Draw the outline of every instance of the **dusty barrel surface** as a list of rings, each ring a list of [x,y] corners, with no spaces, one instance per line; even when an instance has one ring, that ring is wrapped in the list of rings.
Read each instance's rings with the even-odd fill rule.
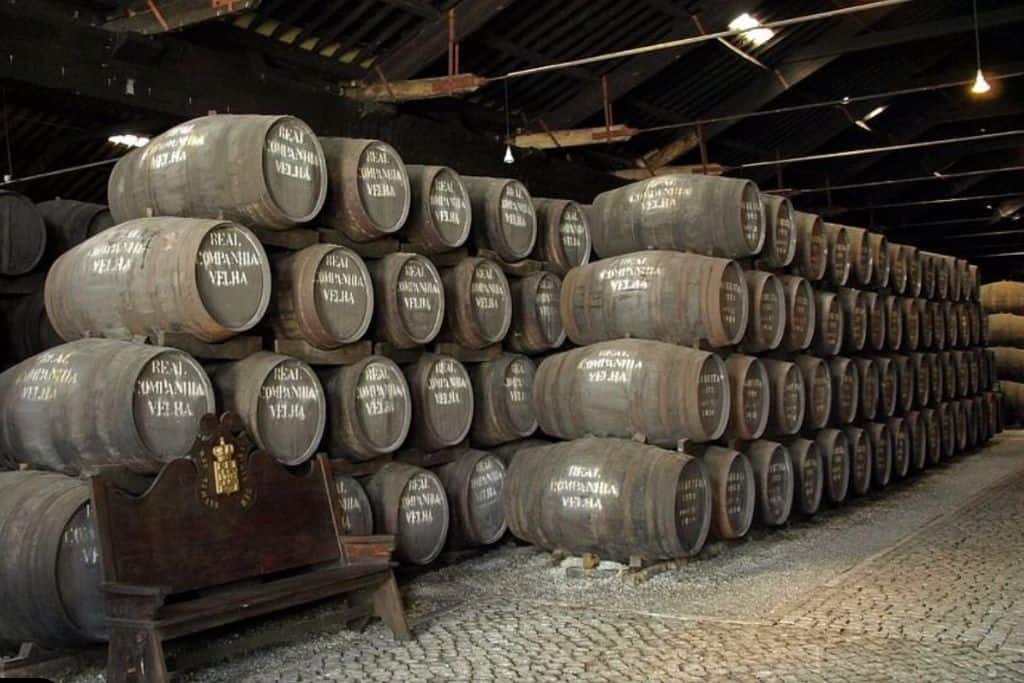
[[[831,283],[836,286],[846,286],[849,280],[852,267],[851,253],[848,234],[845,226],[829,223],[824,223],[825,233],[828,241],[829,257],[827,261],[826,275]]]
[[[930,315],[933,331],[933,348],[939,350],[945,349],[947,344],[947,337],[943,302],[929,302]]]
[[[312,220],[321,212],[327,193],[327,167],[323,149],[316,135],[303,121],[289,116],[231,115],[212,115],[187,121],[152,139],[150,143],[123,156],[113,169],[108,185],[109,208],[117,223],[150,215],[224,219],[269,229],[287,229]]]
[[[920,328],[921,322],[919,316],[919,307],[915,299],[903,297],[898,302],[900,307],[903,326],[902,337],[902,349],[905,351],[916,351],[920,345]]]
[[[795,357],[794,361],[800,370],[805,384],[805,395],[806,403],[803,429],[814,430],[821,429],[827,425],[831,414],[832,402],[832,380],[828,362],[820,358],[807,355],[800,355]]]
[[[489,448],[488,451],[501,459],[507,470],[510,466],[512,462],[519,453],[527,449],[550,445],[556,442],[543,438],[532,437],[504,443],[500,445]]]
[[[779,277],[785,296],[785,328],[780,349],[792,352],[806,350],[811,344],[816,326],[814,292],[808,280],[800,277],[783,275]]]
[[[896,367],[891,357],[875,356],[872,359],[878,371],[879,379],[878,389],[879,393],[879,399],[877,416],[891,417],[896,410],[899,385]]]
[[[47,247],[47,230],[42,216],[31,200],[24,196],[10,191],[0,190],[0,275],[9,276],[23,275],[33,270],[43,258]]]
[[[828,361],[832,385],[832,409],[831,414],[833,422],[837,424],[849,424],[855,420],[859,405],[860,380],[856,364],[852,359],[843,357],[834,357]]]
[[[473,217],[469,194],[459,174],[451,168],[444,166],[406,165],[410,191],[410,208],[403,230],[404,238],[426,253],[440,253],[461,247],[468,239]]]
[[[545,262],[557,275],[564,276],[571,269],[589,262],[591,254],[591,227],[587,213],[581,205],[571,200],[537,198],[533,200],[537,214],[538,234],[532,257]]]
[[[947,459],[953,457],[956,452],[956,431],[955,418],[951,403],[947,402],[941,402],[936,408],[936,417],[938,421],[942,448],[942,457]]]
[[[866,344],[868,329],[868,311],[865,298],[860,290],[845,288],[841,288],[839,292],[840,303],[843,316],[843,326],[844,332],[843,345],[843,351],[850,353],[861,351]]]
[[[900,299],[891,295],[884,298],[884,307],[887,324],[886,335],[887,348],[891,350],[898,350],[903,348],[903,327],[902,310],[899,303]]]
[[[885,310],[885,296],[872,292],[862,292],[867,311],[868,331],[865,346],[878,352],[885,348],[886,334],[888,327]]]
[[[936,299],[944,300],[949,297],[950,284],[949,271],[942,256],[929,252],[922,252],[930,262],[935,274],[935,290],[934,295]]]
[[[505,346],[510,350],[522,353],[540,353],[562,346],[567,336],[561,313],[561,303],[562,281],[557,275],[542,270],[522,278],[515,278],[511,283],[512,316],[510,329],[505,341]]]
[[[533,406],[537,368],[528,357],[516,354],[504,354],[498,359],[477,364],[470,369],[474,399],[474,412],[470,438],[474,443],[487,447],[528,437],[536,431],[538,425]]]
[[[334,473],[335,488],[344,514],[344,527],[346,535],[363,536],[373,534],[373,510],[363,487],[355,478]]]
[[[399,253],[389,255],[368,265],[374,287],[374,327],[378,335],[397,348],[410,348],[430,342],[437,336],[444,321],[445,313],[445,294],[441,276],[432,262],[419,254]]]
[[[827,357],[836,355],[840,353],[844,336],[843,316],[839,299],[835,293],[818,291],[815,294],[815,330],[812,345],[813,352],[818,355]]]
[[[887,486],[891,479],[893,468],[893,436],[886,422],[868,422],[864,426],[871,442],[872,458],[872,483],[877,488],[883,488]]]
[[[912,358],[905,354],[895,354],[890,357],[896,373],[897,385],[896,408],[899,413],[904,413],[912,409],[917,390]]]
[[[908,428],[905,421],[902,417],[892,417],[886,423],[891,436],[892,450],[892,476],[896,478],[902,478],[906,476],[909,470],[911,462],[910,444]]]
[[[920,352],[911,354],[910,359],[914,381],[914,404],[919,407],[923,407],[930,404],[932,391],[931,382],[932,373],[931,366],[930,355],[926,353]]]
[[[950,401],[950,410],[953,416],[955,435],[955,453],[961,453],[966,450],[968,442],[968,423],[966,409],[962,400]]]
[[[820,508],[824,490],[824,468],[822,458],[822,454],[815,441],[802,438],[795,438],[786,443],[792,460],[795,483],[794,490],[794,503],[793,510],[799,514],[808,515],[815,515]]]
[[[831,503],[840,503],[846,499],[850,484],[850,445],[846,434],[843,430],[830,428],[818,431],[815,435],[814,441],[822,456],[824,487],[824,498]]]
[[[764,205],[766,219],[765,236],[765,242],[758,263],[760,267],[773,270],[788,267],[796,256],[797,246],[797,234],[794,222],[794,210],[791,202],[788,198],[775,195],[762,194],[761,199]]]
[[[941,302],[942,315],[944,320],[944,327],[946,332],[945,347],[949,349],[956,348],[959,344],[959,338],[960,326],[957,318],[955,302],[947,301]]]
[[[730,416],[725,434],[732,438],[751,440],[759,438],[764,432],[767,426],[771,396],[769,379],[764,364],[757,357],[731,353],[726,359],[726,367],[729,379],[730,393]]]
[[[576,344],[584,345],[610,339],[629,337],[658,340],[689,345],[705,339],[713,346],[726,346],[739,342],[747,328],[750,304],[742,269],[735,261],[667,251],[650,251],[609,258],[574,269],[567,275],[562,285],[561,314],[569,338]]]
[[[54,199],[37,204],[36,207],[43,219],[46,227],[46,251],[50,259],[54,258],[98,233],[115,225],[114,219],[106,205],[63,199]]]
[[[433,451],[456,445],[467,437],[472,424],[474,409],[474,395],[470,376],[465,367],[457,360],[448,356],[436,354],[422,354],[414,364],[405,366],[404,372],[412,400],[412,421],[410,431],[410,444],[427,451]]]
[[[594,250],[602,258],[648,249],[685,251],[727,258],[742,258],[756,255],[761,252],[765,241],[765,211],[756,185],[751,180],[698,175],[655,176],[596,196],[594,207],[599,216],[592,234]]]
[[[0,640],[13,643],[32,642],[45,647],[59,648],[78,647],[107,640],[106,601],[101,588],[100,548],[94,525],[87,482],[52,473],[22,471],[0,473],[0,554],[0,597],[5,607],[0,614]]]
[[[945,377],[944,368],[939,354],[930,352],[927,356],[929,365],[929,405],[935,406],[942,401],[945,395]]]
[[[741,452],[716,446],[709,446],[700,449],[700,458],[706,467],[710,484],[712,512],[711,517],[711,531],[714,537],[721,539],[735,539],[746,535],[753,521],[756,504],[756,486],[753,470],[748,457]]]
[[[321,138],[328,176],[328,189],[323,211],[319,217],[321,223],[340,232],[349,239],[358,242],[366,242],[393,234],[404,226],[410,211],[412,190],[404,163],[394,148],[379,140],[347,138]]]
[[[890,267],[889,246],[887,238],[883,235],[875,233],[869,233],[869,240],[874,261],[871,283],[875,288],[884,288],[888,286],[890,279]]]
[[[848,237],[850,258],[852,265],[852,276],[858,286],[866,287],[870,285],[874,268],[874,254],[872,250],[869,234],[867,230],[850,226],[844,226]]]
[[[374,294],[373,283],[366,265],[356,253],[344,247],[328,244],[317,244],[295,252],[290,252],[272,257],[274,279],[268,318],[276,333],[282,337],[303,340],[318,348],[331,349],[357,341],[366,333],[372,320],[374,308]]]
[[[818,281],[824,278],[828,264],[829,254],[828,238],[825,233],[824,223],[819,215],[802,212],[794,210],[794,223],[797,235],[797,252],[791,267],[793,273],[812,281]]]
[[[938,354],[938,359],[941,365],[943,378],[942,383],[944,389],[943,396],[947,399],[951,399],[957,397],[959,392],[958,383],[958,376],[953,358],[953,354],[949,350]],[[1000,373],[1000,377],[1003,378],[1003,373]],[[993,349],[995,352],[999,349]]]
[[[855,426],[847,426],[842,430],[848,439],[850,459],[850,492],[856,495],[864,495],[870,489],[873,469],[873,454],[871,448],[870,438],[865,429]]]
[[[402,445],[410,429],[412,408],[408,384],[400,368],[390,359],[380,356],[370,356],[352,365],[321,370],[321,379],[327,402],[326,446],[331,457],[362,461],[395,451]]]
[[[707,468],[700,459],[626,440],[587,438],[519,451],[509,467],[504,486],[504,505],[509,528],[515,536],[547,550],[561,550],[576,554],[593,553],[604,559],[626,562],[636,555],[652,561],[693,555],[703,547],[711,523],[713,491]],[[646,503],[640,507],[632,503],[642,498]]]
[[[927,446],[926,462],[930,465],[936,464],[941,460],[942,454],[942,447],[941,424],[939,417],[934,409],[930,408],[923,408],[920,412],[922,428]]]
[[[918,259],[920,263],[921,279],[922,286],[920,296],[927,299],[932,299],[936,294],[936,272],[934,262],[925,252],[918,250]]]
[[[1024,315],[1024,282],[1003,280],[980,286],[980,299],[983,309],[987,313],[1013,313],[1019,315]]]
[[[767,526],[777,526],[785,524],[789,517],[793,501],[794,485],[793,469],[788,450],[781,444],[765,440],[757,440],[746,445],[744,451],[749,459],[754,475],[756,496],[755,501],[755,514],[760,523]]]
[[[542,431],[553,437],[569,439],[590,435],[628,438],[641,434],[651,444],[674,448],[681,439],[706,441],[718,438],[725,430],[730,414],[730,387],[725,362],[714,354],[655,341],[619,340],[600,343],[547,357],[540,365],[533,387],[533,407]],[[802,389],[802,380],[797,369],[794,374]]]
[[[858,357],[853,359],[858,371],[859,381],[859,406],[858,415],[861,420],[873,420],[878,410],[881,379],[878,367],[871,358]]]
[[[473,214],[472,237],[478,247],[492,250],[502,259],[509,262],[519,261],[530,255],[536,244],[538,228],[537,214],[530,193],[522,183],[513,179],[466,176],[462,179],[470,196]]]
[[[441,480],[434,472],[402,463],[387,463],[376,473],[362,481],[373,512],[374,529],[376,533],[394,535],[396,539],[395,558],[401,562],[418,565],[427,565],[439,555],[446,542],[450,523],[450,509],[447,496]]]
[[[744,272],[749,300],[749,316],[746,332],[741,342],[742,349],[747,352],[754,353],[772,350],[779,346],[785,332],[786,322],[785,318],[786,304],[782,283],[775,275],[766,272],[749,270]]]
[[[805,420],[806,402],[806,388],[801,369],[794,363],[771,359],[761,359],[768,374],[771,397],[768,425],[768,433],[785,435],[794,434],[799,430]]]
[[[500,540],[507,528],[503,497],[506,470],[502,460],[488,452],[470,449],[460,454],[455,461],[434,469],[434,473],[440,478],[448,498],[450,517],[449,531],[446,545],[453,550],[492,544]]]
[[[207,342],[221,341],[258,324],[268,307],[271,288],[271,272],[266,252],[251,231],[239,224],[216,220],[177,218],[145,218],[124,223],[99,234],[62,255],[49,270],[45,291],[47,310],[55,329],[66,341],[89,336],[153,336],[160,332],[186,333]]]
[[[500,342],[507,335],[512,319],[512,296],[507,278],[497,264],[485,258],[471,257],[462,260],[454,267],[444,269],[441,274],[445,298],[446,335],[465,348],[478,349]]]
[[[285,465],[297,465],[309,459],[319,447],[324,433],[327,415],[326,400],[320,381],[310,366],[296,359],[273,353],[260,351],[242,360],[223,364],[211,374],[220,410],[234,412],[240,416],[246,429],[260,448]]]
[[[919,329],[919,341],[918,348],[924,350],[932,348],[934,337],[934,325],[931,316],[931,308],[928,301],[921,299],[915,299],[914,301],[917,308],[917,313]]]
[[[177,350],[113,340],[84,339],[59,346],[24,361],[0,375],[0,415],[4,427],[0,432],[0,450],[14,461],[70,474],[91,474],[104,465],[123,465],[143,473],[157,472],[164,463],[185,455],[193,445],[202,415],[215,410],[213,389],[201,366],[189,355]]]
[[[922,290],[922,275],[921,258],[918,248],[910,245],[901,245],[900,250],[906,264],[906,277],[907,281],[905,290],[905,294],[910,297],[919,297]]]
[[[910,411],[904,417],[904,422],[906,426],[910,457],[910,465],[915,470],[921,470],[926,466],[928,458],[928,436],[925,423],[919,411]]]
[[[891,266],[890,279],[890,287],[897,294],[902,294],[906,291],[908,279],[908,268],[907,255],[902,248],[902,245],[889,243],[888,248],[888,255]]]
[[[50,323],[45,307],[43,292],[39,290],[32,294],[10,299],[0,299],[0,318],[7,323],[0,330],[0,342],[6,347],[4,351],[0,351],[0,362],[14,364],[49,349],[65,343]]]

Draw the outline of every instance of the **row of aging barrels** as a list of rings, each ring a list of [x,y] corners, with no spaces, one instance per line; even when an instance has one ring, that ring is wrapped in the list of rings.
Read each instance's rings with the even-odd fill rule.
[[[115,224],[107,206],[60,199],[35,204],[28,198],[15,192],[0,190],[0,276],[20,276],[35,270],[40,264],[52,262],[59,255],[88,238]]]

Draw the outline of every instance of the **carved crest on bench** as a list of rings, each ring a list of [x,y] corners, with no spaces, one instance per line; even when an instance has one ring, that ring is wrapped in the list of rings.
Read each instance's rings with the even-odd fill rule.
[[[204,423],[192,451],[192,458],[198,469],[198,494],[202,504],[216,511],[223,505],[239,505],[244,511],[254,503],[254,492],[248,468],[249,454],[254,446],[234,415],[225,415],[219,420],[210,416],[209,424]]]

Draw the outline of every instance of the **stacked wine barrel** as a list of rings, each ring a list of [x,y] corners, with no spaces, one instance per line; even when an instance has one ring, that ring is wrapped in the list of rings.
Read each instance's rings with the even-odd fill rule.
[[[1021,424],[1024,420],[1024,282],[1004,280],[980,286],[980,299],[983,310],[983,330],[991,347],[987,352],[988,365],[983,369],[989,372],[991,382],[998,382],[1002,395],[1003,416],[1008,423]]]

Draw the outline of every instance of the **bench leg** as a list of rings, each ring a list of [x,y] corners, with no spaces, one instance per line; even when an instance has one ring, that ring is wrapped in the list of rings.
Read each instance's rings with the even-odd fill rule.
[[[401,597],[394,575],[390,574],[389,578],[375,588],[372,595],[373,606],[375,614],[388,626],[397,640],[402,641],[407,641],[413,638],[406,619]]]
[[[165,662],[163,646],[158,634],[151,629],[123,626],[112,626],[108,648],[107,683],[166,683],[170,680]]]

